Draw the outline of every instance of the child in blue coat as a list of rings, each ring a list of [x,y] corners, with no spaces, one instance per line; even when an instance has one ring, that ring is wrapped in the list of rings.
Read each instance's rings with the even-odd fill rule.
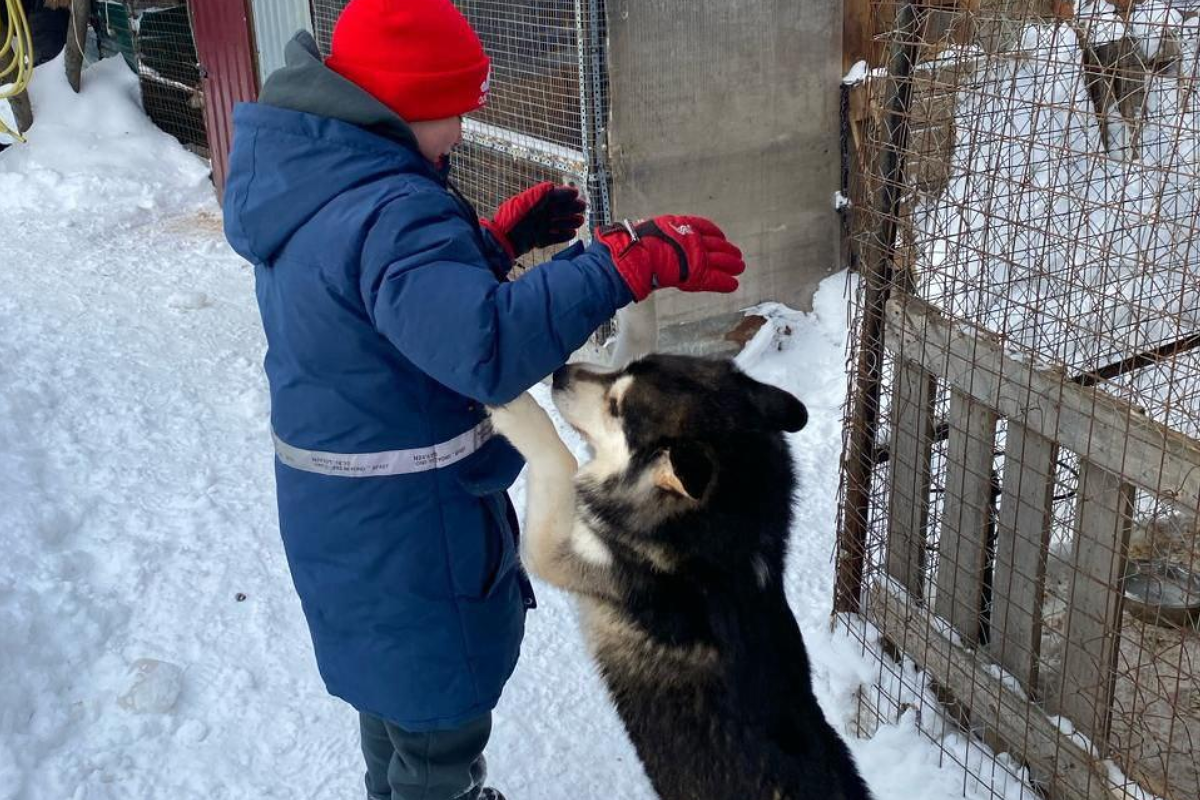
[[[255,267],[257,296],[267,340],[280,526],[289,565],[312,635],[318,666],[330,692],[350,702],[360,713],[368,795],[377,800],[500,798],[484,784],[483,757],[493,709],[516,663],[532,594],[517,559],[515,515],[505,493],[523,466],[514,449],[490,436],[484,405],[508,402],[558,367],[621,307],[661,287],[732,292],[743,266],[740,254],[710,221],[674,216],[599,231],[590,247],[576,245],[513,281],[506,279],[514,259],[533,248],[568,242],[583,223],[584,205],[573,189],[543,183],[505,202],[491,220],[481,220],[448,180],[448,156],[461,137],[462,116],[486,102],[490,64],[475,33],[449,0],[351,0],[336,26],[329,60],[322,62],[312,37],[302,33],[288,45],[286,66],[269,77],[257,103],[238,106],[224,207],[228,240]]]

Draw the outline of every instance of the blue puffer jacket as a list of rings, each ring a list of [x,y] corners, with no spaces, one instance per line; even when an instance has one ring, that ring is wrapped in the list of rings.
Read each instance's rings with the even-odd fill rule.
[[[508,259],[438,173],[415,151],[408,128],[380,103],[322,66],[310,37],[300,37],[288,47],[288,67],[271,77],[259,103],[238,106],[225,202],[226,234],[233,247],[255,266],[258,300],[269,346],[266,364],[278,452],[276,470],[280,525],[291,572],[311,630],[319,667],[329,690],[358,708],[415,731],[452,727],[493,708],[518,659],[526,602],[506,491],[521,469],[521,458],[501,439],[477,445],[470,434],[484,419],[483,405],[507,402],[549,373],[632,297],[602,247],[578,248],[507,283]],[[436,467],[410,453],[438,446]]]

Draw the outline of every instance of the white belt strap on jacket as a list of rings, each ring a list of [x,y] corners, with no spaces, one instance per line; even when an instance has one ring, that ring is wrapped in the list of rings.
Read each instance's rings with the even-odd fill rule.
[[[369,453],[345,454],[307,450],[290,445],[273,433],[276,454],[282,463],[294,469],[328,476],[362,478],[413,474],[446,467],[459,462],[477,451],[493,436],[491,420],[486,419],[475,427],[452,439],[428,447]]]

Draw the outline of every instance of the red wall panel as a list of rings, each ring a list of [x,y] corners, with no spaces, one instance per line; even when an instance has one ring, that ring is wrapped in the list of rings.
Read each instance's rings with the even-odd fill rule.
[[[232,143],[232,108],[237,102],[252,101],[257,97],[258,87],[250,18],[246,0],[194,0],[189,6],[200,65],[205,102],[205,118],[215,183],[220,197],[223,193],[229,153]]]

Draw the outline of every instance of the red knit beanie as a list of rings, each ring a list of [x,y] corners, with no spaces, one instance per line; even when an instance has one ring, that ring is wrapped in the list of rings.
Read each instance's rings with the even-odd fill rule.
[[[331,52],[325,64],[378,99],[408,122],[442,119],[469,113],[485,105],[489,91],[490,63],[474,30],[450,0],[351,0],[340,16],[333,32]]]

